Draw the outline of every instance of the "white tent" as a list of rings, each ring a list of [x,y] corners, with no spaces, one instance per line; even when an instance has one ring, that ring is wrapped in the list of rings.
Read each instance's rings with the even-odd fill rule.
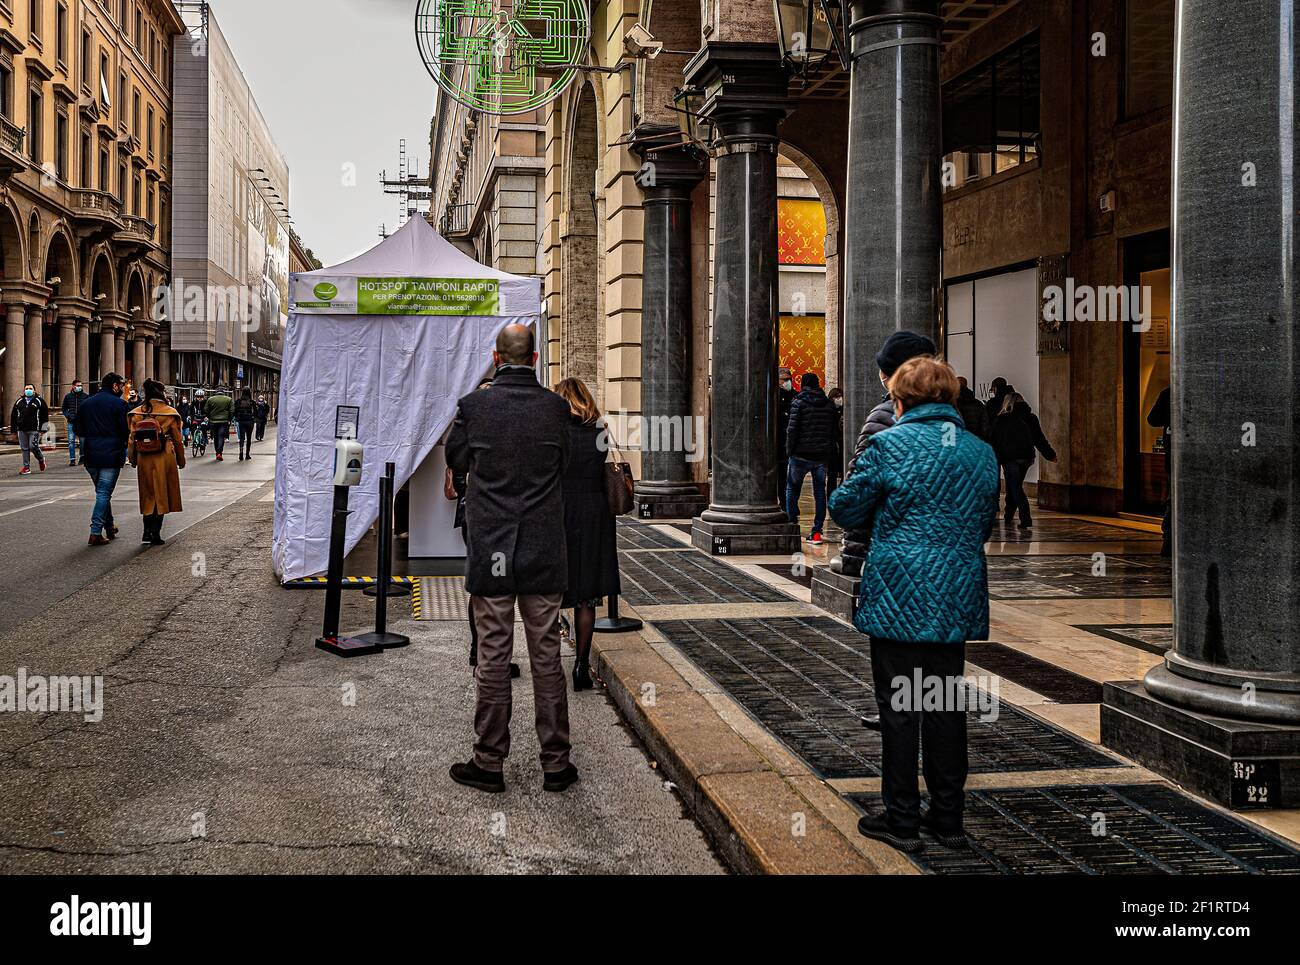
[[[326,569],[331,525],[333,454],[338,406],[360,407],[356,438],[364,448],[363,481],[351,493],[345,551],[352,550],[378,517],[378,487],[386,462],[396,463],[397,487],[404,485],[441,439],[454,416],[458,398],[473,390],[490,365],[495,338],[507,323],[536,325],[541,312],[540,279],[509,275],[477,263],[440,236],[418,216],[375,248],[337,267],[293,275],[281,380],[272,558],[276,574],[283,582],[321,573]]]

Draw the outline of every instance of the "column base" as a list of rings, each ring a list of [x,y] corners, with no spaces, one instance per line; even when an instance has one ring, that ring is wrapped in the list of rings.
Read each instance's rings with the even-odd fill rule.
[[[852,622],[856,613],[860,583],[860,577],[849,576],[831,569],[827,565],[813,568],[811,578],[812,604],[839,618]]]
[[[1300,807],[1300,727],[1227,719],[1175,706],[1152,696],[1141,681],[1105,683],[1101,708],[1101,744],[1190,790],[1221,805],[1236,810]]]
[[[692,542],[695,547],[716,556],[755,555],[782,555],[800,552],[803,544],[799,528],[794,522],[749,524],[717,523],[696,517],[693,524]]]
[[[636,516],[641,519],[692,519],[700,514],[709,505],[706,499],[697,489],[692,488],[685,492],[668,494],[643,492],[639,491],[635,492]]]

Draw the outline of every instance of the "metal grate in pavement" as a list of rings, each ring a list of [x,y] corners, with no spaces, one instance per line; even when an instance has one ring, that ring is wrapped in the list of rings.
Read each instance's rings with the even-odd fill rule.
[[[797,573],[792,564],[759,564],[761,568],[784,578],[800,584],[811,589],[813,564],[803,565]]]
[[[1106,554],[1099,560],[1090,555],[1012,556],[992,555],[988,557],[990,596],[998,600],[1083,598],[1169,597],[1172,592],[1170,560],[1157,555],[1143,556]]]
[[[412,598],[413,618],[419,621],[440,622],[467,622],[469,597],[464,588],[464,578],[459,576],[444,577],[423,577],[418,580],[418,591],[414,592]]]
[[[784,617],[735,620],[688,620],[653,622],[656,629],[711,677],[764,726],[826,779],[879,776],[880,735],[861,727],[861,717],[876,710],[867,637],[827,617]],[[1003,702],[997,702],[995,719],[984,719],[972,709],[968,726],[970,770],[979,773],[1124,766],[1123,762],[1062,731],[1041,722]]]
[[[697,550],[655,552],[619,553],[623,600],[634,606],[733,603],[791,603],[793,598]]]
[[[1098,523],[1066,517],[1041,516],[1035,519],[1031,530],[1020,530],[1015,523],[1008,524],[1000,518],[995,524],[991,537],[991,542],[1148,542],[1159,543],[1162,539],[1161,534],[1132,528]],[[1159,546],[1153,546],[1153,553]]]
[[[969,663],[1059,703],[1068,704],[1101,703],[1102,684],[999,643],[981,642],[967,645],[967,659]]]
[[[1300,851],[1225,813],[1210,808],[1163,784],[1132,785],[1062,786],[967,791],[965,827],[973,847],[968,852],[947,850],[932,841],[914,860],[922,869],[939,874],[1300,874]],[[848,798],[868,813],[881,808],[878,794],[850,794]]]
[[[634,550],[647,550],[660,549],[687,550],[691,548],[689,544],[680,541],[671,536],[661,532],[652,526],[620,518],[617,529],[617,542],[619,551]]]
[[[1174,646],[1172,624],[1121,624],[1119,625],[1076,625],[1077,629],[1092,633],[1159,655],[1163,655]]]

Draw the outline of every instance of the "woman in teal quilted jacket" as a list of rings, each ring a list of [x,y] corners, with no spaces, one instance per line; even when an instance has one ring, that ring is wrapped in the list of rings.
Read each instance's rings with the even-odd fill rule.
[[[855,625],[870,638],[875,693],[881,716],[883,813],[862,818],[859,832],[910,853],[923,849],[922,829],[948,847],[966,847],[962,823],[967,766],[966,707],[974,704],[963,685],[966,640],[987,638],[989,605],[984,547],[996,518],[999,480],[993,449],[965,428],[955,406],[960,389],[955,372],[934,357],[918,357],[902,365],[888,383],[898,416],[895,426],[873,436],[851,474],[830,498],[829,513],[844,529],[869,529],[871,537],[860,586]],[[919,742],[930,803],[928,814],[921,816],[916,763]]]

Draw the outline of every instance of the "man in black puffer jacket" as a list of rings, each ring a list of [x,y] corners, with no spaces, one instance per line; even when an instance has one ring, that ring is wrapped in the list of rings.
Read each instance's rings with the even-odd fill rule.
[[[815,521],[807,542],[820,545],[826,510],[826,480],[828,463],[835,457],[837,450],[835,437],[839,420],[836,408],[820,387],[818,375],[806,372],[801,379],[801,390],[792,402],[786,446],[789,457],[786,503],[787,516],[797,524],[799,517],[799,501],[805,476],[812,473],[815,505]]]
[[[864,452],[872,435],[893,426],[895,421],[894,404],[888,393],[888,381],[902,364],[917,356],[937,354],[934,343],[927,337],[906,331],[900,331],[892,334],[885,342],[876,358],[882,385],[886,390],[884,398],[869,414],[857,438],[854,452],[845,469],[845,480],[852,474],[857,458]],[[856,577],[861,575],[870,533],[870,528],[845,532],[842,553],[831,561],[830,567],[833,571]]]

